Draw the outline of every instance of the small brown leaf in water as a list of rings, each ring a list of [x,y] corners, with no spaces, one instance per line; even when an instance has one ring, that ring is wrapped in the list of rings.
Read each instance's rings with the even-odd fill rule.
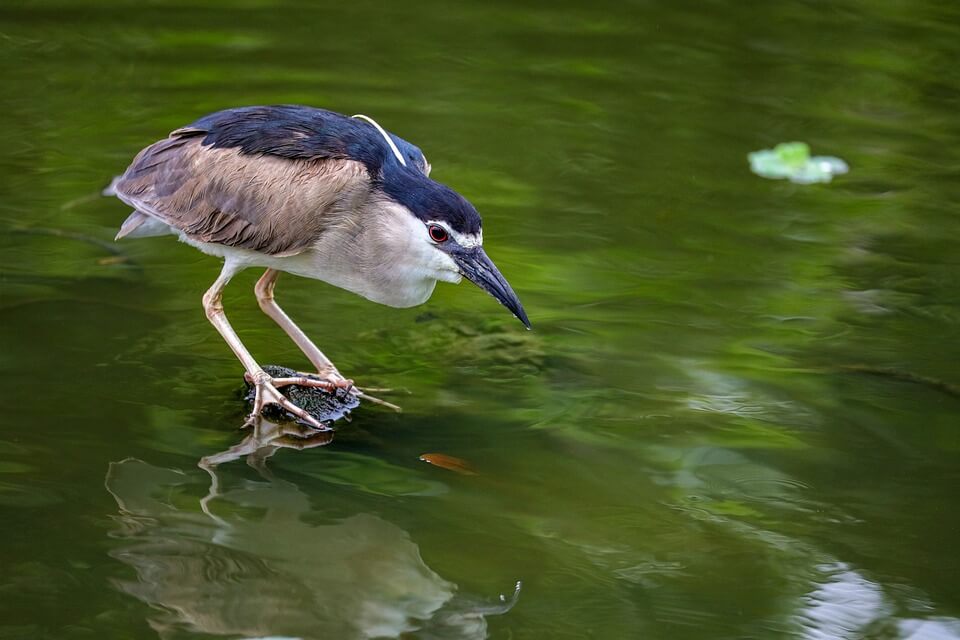
[[[440,453],[426,453],[419,456],[419,460],[424,461],[436,466],[464,475],[477,475],[466,461],[455,457]]]
[[[126,263],[129,259],[128,256],[122,255],[112,255],[114,256],[103,257],[97,260],[97,265],[103,266]]]

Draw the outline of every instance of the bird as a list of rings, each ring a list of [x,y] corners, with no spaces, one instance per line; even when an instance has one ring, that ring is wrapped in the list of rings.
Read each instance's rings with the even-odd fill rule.
[[[104,190],[134,210],[121,225],[115,239],[175,235],[179,240],[223,261],[220,273],[201,299],[205,314],[244,367],[246,380],[255,388],[253,407],[245,425],[254,424],[267,404],[275,404],[317,430],[326,427],[280,392],[285,385],[301,385],[334,393],[338,388],[385,405],[345,377],[275,301],[274,289],[281,272],[316,279],[389,307],[408,308],[428,301],[437,282],[458,283],[465,277],[493,296],[530,330],[531,324],[516,293],[484,250],[481,218],[475,207],[456,191],[430,178],[431,167],[419,147],[382,128],[373,118],[299,105],[233,107],[206,115],[142,149],[124,172]],[[239,271],[253,267],[265,270],[253,289],[261,310],[281,327],[312,364],[316,372],[272,378],[245,347],[225,315],[222,291]]]

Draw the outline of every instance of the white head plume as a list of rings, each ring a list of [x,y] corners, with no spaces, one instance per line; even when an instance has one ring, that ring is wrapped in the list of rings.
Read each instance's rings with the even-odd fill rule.
[[[351,117],[364,120],[370,123],[376,128],[386,141],[395,156],[404,167],[406,167],[406,162],[399,150],[390,136],[374,119],[362,114],[356,114]]]

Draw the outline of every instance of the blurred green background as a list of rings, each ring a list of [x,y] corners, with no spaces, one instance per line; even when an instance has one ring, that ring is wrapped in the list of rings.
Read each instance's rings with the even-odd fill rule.
[[[960,476],[960,217],[960,4],[933,0],[806,2],[373,2],[4,0],[0,10],[0,398],[0,638],[667,638],[960,638],[960,518],[955,505]],[[263,475],[239,460],[218,467],[219,496],[204,502],[212,479],[197,463],[242,441],[241,368],[203,316],[199,298],[217,274],[217,262],[170,238],[111,242],[128,209],[98,193],[143,146],[210,111],[237,105],[299,103],[370,116],[423,149],[438,179],[468,197],[484,215],[486,248],[521,296],[535,328],[530,333],[476,287],[441,285],[427,306],[392,310],[315,281],[283,277],[278,300],[348,376],[363,384],[396,388],[403,414],[362,407],[328,447],[276,453]],[[792,139],[848,161],[852,171],[828,185],[799,186],[752,176],[745,154]],[[242,338],[262,362],[305,367],[301,354],[255,306],[252,270],[230,286],[224,303]],[[464,458],[478,474],[465,476],[417,460],[425,452]],[[498,598],[519,580],[524,584],[516,607],[502,616]]]

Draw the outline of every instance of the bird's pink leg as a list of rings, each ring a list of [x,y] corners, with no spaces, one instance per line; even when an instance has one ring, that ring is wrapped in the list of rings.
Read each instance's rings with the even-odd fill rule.
[[[333,384],[335,388],[353,389],[353,381],[343,377],[334,365],[313,342],[292,320],[275,301],[274,290],[276,282],[280,274],[278,270],[268,268],[255,285],[255,294],[262,311],[276,322],[295,343],[316,369],[319,376]],[[399,411],[400,407],[369,395],[362,390],[357,389],[357,395],[370,401]],[[292,379],[284,384],[321,387],[322,385],[308,378],[300,378],[309,382],[305,384]]]
[[[315,428],[323,428],[322,424],[305,411],[291,402],[277,390],[272,378],[262,369],[239,339],[226,317],[222,303],[222,291],[233,276],[239,269],[227,262],[217,279],[203,297],[203,306],[208,319],[221,335],[244,366],[248,378],[255,387],[255,397],[253,409],[246,423],[252,423],[266,404],[276,404]]]
[[[296,344],[313,365],[320,376],[327,377],[342,378],[335,366],[309,338],[290,318],[274,300],[274,288],[280,272],[274,269],[267,269],[255,285],[255,293],[261,310],[276,322]]]

